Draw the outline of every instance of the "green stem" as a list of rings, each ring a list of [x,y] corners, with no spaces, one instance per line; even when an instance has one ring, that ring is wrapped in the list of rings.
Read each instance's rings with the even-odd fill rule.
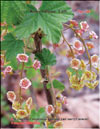
[[[24,63],[23,61],[22,66],[20,77],[22,79],[24,67]],[[21,87],[19,87],[19,101],[21,105]]]
[[[62,32],[63,41],[64,40],[66,42],[69,47],[72,54],[72,57],[75,58],[74,53],[71,47],[71,46],[65,38],[63,34]]]

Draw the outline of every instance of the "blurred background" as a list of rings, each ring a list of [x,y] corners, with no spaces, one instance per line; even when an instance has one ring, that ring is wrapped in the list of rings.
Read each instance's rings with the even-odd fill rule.
[[[56,78],[60,81],[66,86],[65,90],[62,94],[68,97],[68,105],[63,107],[63,113],[59,116],[62,118],[86,118],[86,120],[67,120],[63,121],[64,123],[64,128],[100,128],[99,111],[100,110],[99,103],[100,99],[99,92],[99,86],[98,86],[93,90],[86,87],[85,87],[79,91],[70,88],[70,86],[67,74],[66,75],[66,70],[69,66],[71,59],[67,58],[66,55],[67,46],[65,44],[58,48],[54,49],[50,42],[48,43],[46,47],[47,47],[52,51],[54,52],[57,58],[57,62],[56,66],[52,67],[51,73],[52,72],[53,73],[57,71],[62,73]],[[95,31],[98,36],[99,36],[99,1],[67,1],[67,2],[71,7],[74,13],[74,17],[73,19],[79,21],[77,22],[86,21],[89,25],[91,30]],[[13,90],[17,93],[18,89],[17,87],[19,79],[18,72],[19,71],[15,71],[15,73],[16,74],[7,76],[5,79],[1,78],[1,127],[4,128],[28,128],[31,126],[27,125],[21,125],[23,126],[15,125],[11,125],[10,122],[10,118],[9,116],[15,111],[11,109],[11,104],[7,99],[6,94],[8,90]],[[40,107],[42,106],[46,106],[47,104],[42,84],[40,83],[41,79],[40,73],[36,71],[36,73],[34,70],[34,74],[33,83],[33,87],[26,91],[23,91],[23,95],[24,99],[26,99],[30,96],[32,96],[33,100],[33,107],[37,105]],[[63,32],[66,38],[70,43],[74,41],[75,39],[74,35],[71,30],[67,30],[64,28]],[[95,39],[97,40],[94,40],[95,48],[89,51],[90,55],[96,54],[99,55],[99,39]],[[80,59],[84,59],[86,62],[88,59],[86,54],[83,55],[78,57]],[[77,10],[81,10],[85,12],[86,10],[90,10],[90,13],[81,13]],[[38,3],[36,0],[36,6],[39,7],[41,3],[40,0]],[[36,98],[33,98],[35,94]]]

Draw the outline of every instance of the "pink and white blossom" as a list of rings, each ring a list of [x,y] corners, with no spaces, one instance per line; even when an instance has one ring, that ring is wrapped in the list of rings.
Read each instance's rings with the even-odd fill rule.
[[[91,60],[92,64],[94,67],[98,66],[99,60],[99,58],[95,53],[92,57],[91,55]]]
[[[79,68],[80,64],[80,60],[75,58],[73,60],[72,58],[71,65],[72,68],[77,70]]]
[[[28,57],[27,55],[23,53],[21,54],[17,54],[17,57],[16,57],[19,62],[26,62],[24,63],[28,62],[29,55]]]
[[[82,50],[83,44],[78,40],[76,40],[73,45],[73,48],[77,50]]]
[[[7,66],[4,71],[4,73],[11,73],[13,69],[12,68],[11,66]]]
[[[81,30],[85,31],[86,32],[89,28],[89,26],[86,21],[82,21],[80,24]]]
[[[89,34],[91,38],[97,39],[98,38],[97,34],[93,31],[90,31]]]
[[[47,105],[46,108],[46,112],[49,116],[50,115],[54,113],[54,107],[51,105]]]
[[[78,26],[78,22],[75,20],[70,20],[70,24],[71,24],[76,27]]]
[[[12,91],[8,91],[7,93],[7,97],[9,101],[14,102],[16,98],[16,96],[14,92]]]
[[[35,60],[33,64],[33,67],[35,70],[40,69],[41,65],[40,61],[36,60]]]
[[[26,78],[21,79],[19,84],[21,88],[26,89],[28,89],[31,85],[31,81],[25,77]]]

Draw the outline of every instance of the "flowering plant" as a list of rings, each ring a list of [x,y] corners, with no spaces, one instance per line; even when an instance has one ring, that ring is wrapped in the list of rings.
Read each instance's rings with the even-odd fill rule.
[[[61,114],[63,110],[63,105],[68,105],[67,97],[62,95],[65,88],[64,84],[56,79],[55,74],[51,75],[51,69],[53,65],[56,65],[56,58],[55,54],[48,49],[43,47],[45,37],[48,42],[52,42],[52,48],[56,49],[56,48],[61,46],[61,45],[66,43],[68,49],[66,52],[66,57],[71,59],[70,63],[70,67],[67,68],[66,72],[68,76],[70,84],[70,87],[76,90],[79,90],[86,86],[87,87],[93,89],[98,85],[97,75],[99,71],[99,60],[98,56],[94,54],[94,55],[90,56],[89,51],[94,48],[94,44],[91,40],[98,38],[97,34],[92,30],[88,30],[90,29],[88,23],[85,21],[81,21],[79,25],[78,21],[72,20],[73,16],[73,13],[70,7],[63,1],[58,1],[55,7],[56,2],[53,0],[51,4],[49,1],[43,1],[39,12],[35,6],[33,6],[31,1],[16,1],[11,4],[7,1],[2,1],[2,10],[3,13],[2,17],[2,22],[4,26],[5,33],[2,37],[1,48],[2,46],[1,57],[1,72],[3,79],[6,79],[6,76],[15,74],[15,71],[18,70],[20,78],[18,85],[19,92],[17,93],[13,91],[8,91],[7,96],[8,100],[12,103],[12,109],[16,112],[12,115],[16,120],[20,119],[22,120],[26,118],[33,119],[39,117],[45,118],[45,120],[41,121],[38,127],[42,127],[44,126],[48,128],[51,127],[62,127],[63,125],[62,121],[54,120]],[[41,108],[37,110],[37,108],[32,106],[34,103],[31,96],[25,100],[23,99],[22,92],[28,90],[30,87],[33,91],[33,85],[32,78],[34,78],[34,71],[36,72],[40,71],[41,77],[43,78],[39,81],[43,83],[43,88],[45,92],[48,104],[45,108]],[[62,32],[63,26],[67,29],[73,30],[74,35],[77,39],[71,45],[67,40]],[[86,52],[88,59],[88,64],[84,60],[77,57],[84,54]],[[56,12],[52,13],[41,13],[46,10],[50,11],[49,5]],[[4,13],[7,14],[6,10],[12,13],[14,10],[14,15],[10,15],[7,17]],[[66,11],[63,13],[58,13],[60,7]],[[62,36],[63,43],[57,44]],[[88,35],[85,40],[84,35],[87,31]],[[70,22],[62,25],[65,21],[69,21]],[[36,127],[38,126],[33,126]]]

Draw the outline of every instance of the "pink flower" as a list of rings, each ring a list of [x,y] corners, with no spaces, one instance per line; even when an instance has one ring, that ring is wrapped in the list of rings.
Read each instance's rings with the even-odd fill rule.
[[[21,88],[26,89],[30,88],[28,87],[31,86],[31,81],[29,79],[25,78],[23,78],[24,79],[21,79],[19,84],[21,87]]]
[[[41,65],[40,61],[36,60],[35,60],[33,64],[33,67],[35,70],[40,69]]]
[[[93,65],[93,66],[97,66],[99,62],[99,59],[97,55],[96,54],[92,56],[91,57],[91,61]]]
[[[71,67],[77,70],[79,68],[80,64],[80,60],[75,58],[73,59],[72,59],[71,63]]]
[[[46,105],[46,112],[48,115],[52,115],[50,114],[54,113],[54,109],[52,105],[48,105],[47,107]]]
[[[6,73],[11,73],[12,71],[12,67],[11,66],[7,66],[4,71]]]
[[[90,31],[89,34],[91,38],[97,39],[98,38],[97,34],[93,31]]]
[[[79,29],[79,30],[74,31],[80,36],[82,35],[83,31]]]
[[[70,24],[71,24],[76,27],[78,26],[78,22],[74,20],[70,20]]]
[[[77,50],[82,50],[83,44],[78,40],[76,40],[73,45],[73,48]]]
[[[7,93],[7,97],[9,101],[14,102],[16,98],[16,96],[14,92],[12,91],[8,91]]]
[[[17,58],[19,62],[28,62],[29,55],[28,57],[27,55],[22,53],[23,54],[17,54],[17,57],[15,58]]]
[[[86,47],[87,45],[88,49],[90,49],[94,48],[94,44],[91,42],[87,42]]]
[[[89,29],[89,26],[86,21],[82,21],[80,24],[81,28],[81,30],[86,31]]]

